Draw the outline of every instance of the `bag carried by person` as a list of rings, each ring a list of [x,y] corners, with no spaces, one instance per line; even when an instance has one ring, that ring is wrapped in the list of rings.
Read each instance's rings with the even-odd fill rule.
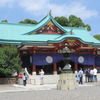
[[[25,80],[27,80],[27,76],[25,76]]]

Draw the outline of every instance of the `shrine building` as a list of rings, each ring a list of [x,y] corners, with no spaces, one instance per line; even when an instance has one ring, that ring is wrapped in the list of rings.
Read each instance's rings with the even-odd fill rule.
[[[62,26],[58,23],[55,21],[50,12],[47,16],[42,19],[38,24],[20,24],[6,23],[0,22],[0,45],[12,45],[12,44],[17,46],[20,53],[21,59],[23,63],[22,62],[22,67],[24,68],[26,67],[27,68],[29,73],[32,74],[38,74],[40,69],[41,69],[42,67],[45,72],[45,74],[57,74],[58,72],[59,67],[61,67],[61,69],[64,67],[63,56],[64,58],[63,53],[69,53],[71,59],[70,62],[71,67],[73,71],[73,72],[78,70],[81,66],[82,67],[84,71],[85,68],[92,68],[96,67],[99,68],[100,66],[100,41],[96,39],[88,32],[86,28],[74,27],[68,27]]]

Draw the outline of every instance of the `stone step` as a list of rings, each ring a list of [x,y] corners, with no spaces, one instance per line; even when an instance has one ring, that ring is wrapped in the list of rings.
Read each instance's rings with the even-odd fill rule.
[[[44,83],[47,84],[57,84],[58,83],[59,75],[44,75]],[[32,75],[34,76],[30,76],[29,79],[30,83],[33,84],[36,82],[36,84],[40,84],[40,75]]]
[[[59,75],[44,75],[44,83],[47,84],[57,84],[59,79]],[[30,75],[28,79],[28,83],[31,84],[36,84],[34,83],[39,84],[40,84],[40,75]],[[99,82],[100,80],[100,74],[99,72],[97,76],[98,80]],[[83,75],[83,82],[85,82],[85,75]]]

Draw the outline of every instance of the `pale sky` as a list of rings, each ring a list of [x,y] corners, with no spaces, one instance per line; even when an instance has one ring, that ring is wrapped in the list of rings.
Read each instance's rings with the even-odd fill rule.
[[[83,22],[90,25],[92,30],[91,30],[90,34],[94,35],[96,34],[100,34],[100,4],[100,0],[0,0],[0,21],[7,19],[9,23],[18,23],[18,22],[27,18],[34,20],[39,21],[43,18],[48,14],[51,9],[52,11],[52,15],[53,17],[58,16],[64,16],[68,18],[71,15],[75,15],[83,20]]]

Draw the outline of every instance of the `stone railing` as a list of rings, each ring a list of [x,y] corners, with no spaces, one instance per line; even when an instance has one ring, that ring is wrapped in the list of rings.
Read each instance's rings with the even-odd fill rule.
[[[17,78],[0,78],[0,84],[16,84]]]

